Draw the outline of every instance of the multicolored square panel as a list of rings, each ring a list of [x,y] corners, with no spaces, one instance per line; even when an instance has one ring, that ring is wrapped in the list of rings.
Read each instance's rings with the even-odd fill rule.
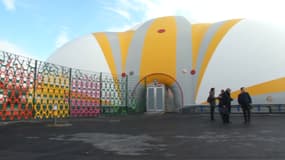
[[[37,69],[35,89],[35,98],[33,110],[35,119],[43,119],[54,118],[54,117],[58,118],[62,118],[69,117],[69,84],[70,70],[69,68],[56,65],[45,62],[38,61],[37,65]]]
[[[71,86],[70,107],[71,105],[70,113],[72,117],[92,117],[100,115],[100,90],[101,86],[100,79],[100,75],[99,73],[95,73],[84,71],[73,69],[72,72]]]
[[[127,94],[127,83],[126,77],[116,76],[117,75],[103,74],[101,76],[102,87],[101,88],[101,100],[102,112],[105,114],[125,114],[127,111],[127,106],[126,102]]]
[[[0,52],[0,111],[0,116],[2,121],[9,120],[14,120],[31,119],[32,117],[33,94],[35,61],[31,59],[24,57],[12,54],[5,52]]]

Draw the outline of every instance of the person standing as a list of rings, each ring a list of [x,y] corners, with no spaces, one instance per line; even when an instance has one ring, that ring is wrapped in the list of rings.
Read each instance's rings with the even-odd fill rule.
[[[226,122],[227,120],[227,115],[228,109],[227,109],[225,104],[226,102],[225,90],[222,89],[221,92],[217,98],[218,98],[219,102],[218,106],[219,108],[219,112],[221,116],[222,120],[224,124],[228,122]]]
[[[248,92],[246,92],[244,87],[242,87],[240,88],[241,92],[238,96],[238,102],[240,105],[242,109],[244,118],[244,123],[250,123],[251,118],[250,115],[251,117],[250,109],[251,107],[250,106],[252,102],[251,96],[250,96]]]
[[[222,113],[223,123],[230,123],[230,119],[231,107],[231,101],[233,101],[233,99],[231,97],[231,92],[230,88],[227,88],[225,92],[222,94],[221,99],[221,103],[222,107],[221,110],[223,114]]]
[[[209,92],[209,97],[208,95],[207,102],[209,103],[210,107],[210,117],[213,122],[214,118],[214,115],[216,104],[215,89],[216,88],[211,88]]]
[[[231,96],[231,89],[229,88],[226,89],[226,94],[228,97],[227,96],[228,100],[227,98],[227,104],[229,108],[229,113],[231,113],[231,106],[232,108],[231,103],[233,100],[233,98]]]

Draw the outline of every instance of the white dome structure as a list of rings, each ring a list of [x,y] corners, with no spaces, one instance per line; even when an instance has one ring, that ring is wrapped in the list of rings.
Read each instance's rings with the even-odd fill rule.
[[[230,20],[214,23],[205,23],[193,24],[183,17],[177,16],[170,16],[154,19],[146,22],[138,27],[137,29],[124,32],[103,32],[86,35],[72,41],[57,50],[48,58],[48,62],[54,63],[74,68],[116,74],[126,73],[138,83],[145,77],[149,77],[148,83],[152,83],[154,79],[167,86],[173,93],[176,98],[182,97],[182,101],[176,102],[183,106],[202,103],[206,100],[210,88],[214,87],[218,92],[220,89],[231,88],[233,98],[237,97],[240,87],[246,87],[252,96],[254,104],[263,104],[267,102],[268,97],[272,97],[272,103],[281,104],[285,104],[285,56],[284,51],[285,31],[284,27],[268,23],[243,19],[238,19]],[[131,85],[132,88],[135,89],[135,85]]]

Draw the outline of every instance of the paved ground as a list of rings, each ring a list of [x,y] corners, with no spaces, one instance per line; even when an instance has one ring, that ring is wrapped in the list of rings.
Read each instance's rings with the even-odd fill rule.
[[[64,122],[72,124],[72,126],[61,127],[63,126],[53,127],[49,126],[50,122],[33,122],[6,124],[1,123],[0,130],[0,160],[67,160],[127,160],[157,160],[161,159],[165,160],[208,159],[241,159],[246,160],[259,159],[285,159],[285,115],[254,115],[252,124],[247,125],[243,124],[240,115],[236,115],[232,116],[232,123],[227,125],[222,124],[218,116],[216,121],[210,122],[208,115],[197,115],[189,114],[185,115],[177,114],[166,114],[164,115],[143,115],[119,117],[90,119],[75,119]]]

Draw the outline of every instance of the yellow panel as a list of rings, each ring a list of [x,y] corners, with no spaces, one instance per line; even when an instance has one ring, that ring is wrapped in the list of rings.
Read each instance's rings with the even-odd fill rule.
[[[94,33],[93,35],[97,40],[104,54],[106,60],[108,64],[112,74],[115,75],[117,75],[117,72],[114,59],[112,52],[112,50],[109,42],[107,37],[105,33]]]
[[[250,94],[251,96],[255,96],[265,94],[276,93],[280,92],[284,92],[285,90],[285,78],[278,78],[280,79],[273,80],[258,84],[248,87],[246,87],[246,89]],[[240,90],[232,92],[232,96],[233,98],[237,98],[237,97],[240,92]]]
[[[173,84],[174,80],[175,81],[174,77],[168,77],[167,75],[161,74],[152,74],[154,75],[149,75],[146,79],[146,81],[141,82],[144,83],[149,84],[154,82],[154,80],[156,80],[161,83],[166,84]]]
[[[140,70],[140,80],[147,75],[154,73],[164,73],[169,75],[172,77],[176,77],[176,22],[174,17],[165,17],[163,18],[159,18],[154,21],[148,30],[144,42],[144,46],[142,50],[142,56]],[[164,82],[164,78],[159,81],[166,84],[170,85],[174,82]],[[162,29],[166,30],[162,34],[157,32]]]
[[[192,27],[192,69],[196,69],[198,55],[200,46],[204,36],[208,29],[211,25],[210,23],[202,23],[200,24],[193,24]]]
[[[196,99],[198,91],[200,87],[200,85],[207,67],[210,60],[216,48],[220,42],[223,38],[224,36],[231,28],[232,27],[242,19],[237,19],[235,20],[230,20],[226,22],[222,25],[220,27],[214,35],[210,42],[205,54],[205,56],[202,63],[200,72],[199,73],[198,77],[198,81],[195,92],[195,99]]]
[[[125,72],[126,68],[125,69],[126,65],[126,61],[128,53],[128,50],[131,43],[132,38],[134,34],[134,31],[129,31],[125,32],[122,32],[118,33],[119,42],[121,50],[122,64],[122,71]]]

